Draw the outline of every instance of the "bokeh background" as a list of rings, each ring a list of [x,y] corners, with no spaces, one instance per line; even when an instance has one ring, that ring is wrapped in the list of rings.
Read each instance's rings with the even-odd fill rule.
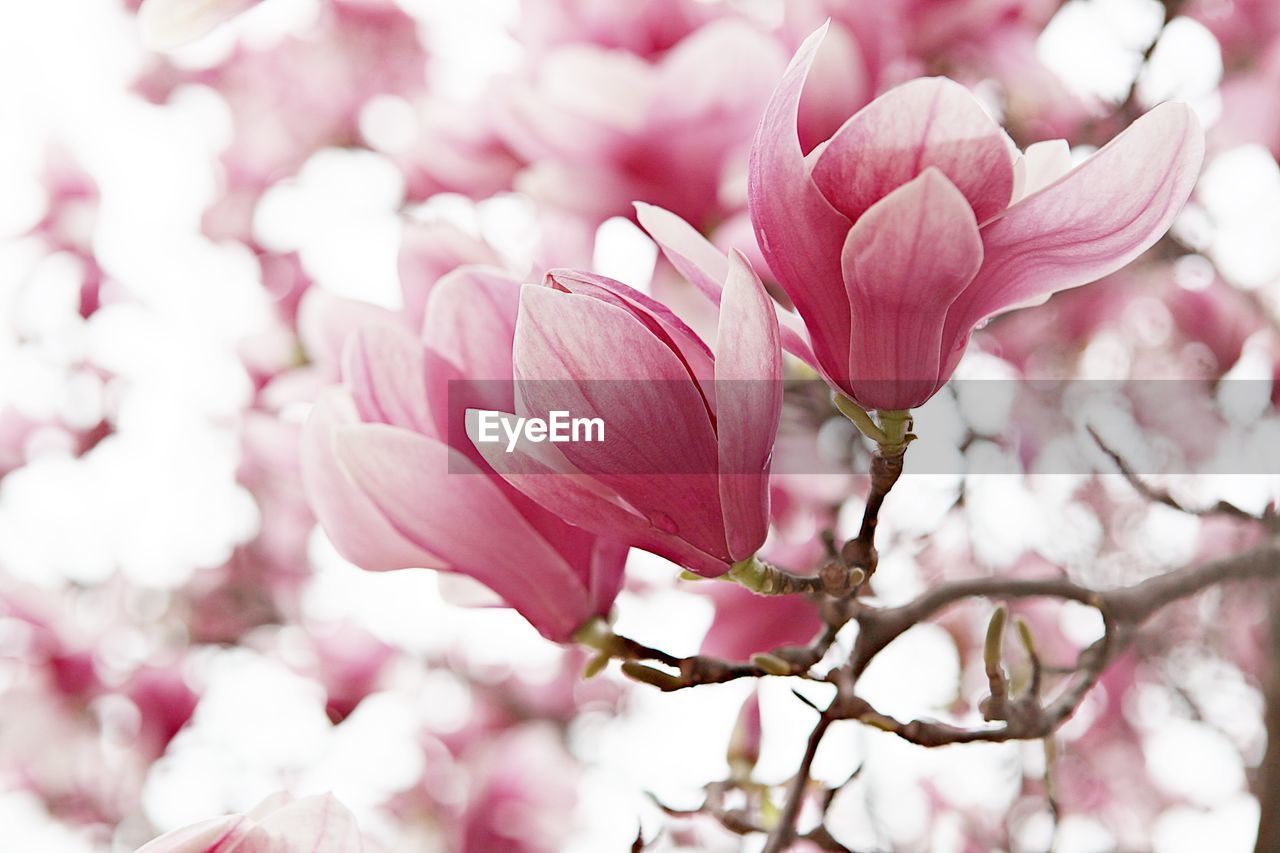
[[[589,267],[660,296],[704,329],[710,313],[629,217],[632,198],[671,206],[725,245],[741,245],[745,150],[759,110],[798,41],[830,14],[846,48],[822,122],[847,115],[887,85],[923,73],[946,73],[971,86],[1021,144],[1065,135],[1081,158],[1158,100],[1188,100],[1209,129],[1210,153],[1194,199],[1168,239],[1124,273],[993,324],[977,339],[958,376],[1184,379],[1220,419],[1245,409],[1253,441],[1268,444],[1280,274],[1280,14],[1269,0],[1088,0],[594,3],[565,0],[267,0],[195,42],[162,52],[143,45],[132,2],[45,0],[0,7],[0,850],[31,852],[130,851],[159,832],[251,806],[276,791],[332,792],[359,817],[369,850],[626,850],[641,832],[654,849],[736,850],[744,842],[703,818],[673,819],[659,808],[696,809],[706,784],[727,776],[726,751],[742,704],[758,691],[764,731],[753,778],[777,786],[795,771],[812,718],[785,678],[660,694],[611,673],[581,682],[582,653],[554,646],[475,587],[424,569],[374,575],[344,562],[316,528],[299,483],[296,437],[317,391],[334,380],[347,299],[412,313],[432,281],[459,263],[492,263],[535,278],[550,263]],[[1264,603],[1256,588],[1224,588],[1175,608],[1113,668],[1061,735],[1051,792],[1041,743],[920,749],[852,722],[836,724],[817,758],[815,777],[840,788],[828,824],[844,844],[872,850],[1249,851],[1260,809],[1252,791],[1263,748]],[[1099,586],[1133,580],[1246,545],[1250,530],[1147,503],[1118,478],[913,472],[909,469],[882,513],[878,600],[899,603],[941,578],[1058,568]],[[671,563],[633,551],[616,628],[677,655],[707,650],[737,658],[761,647],[754,631],[799,642],[817,625],[810,612],[757,611],[717,584],[680,582]],[[984,685],[978,647],[989,609],[978,601],[911,630],[876,660],[860,685],[868,700],[897,716],[971,720]],[[856,530],[864,482],[835,475],[778,482],[772,551],[795,566],[812,562],[819,529]],[[1089,608],[1045,602],[1021,606],[1052,658],[1065,661],[1101,631]],[[1001,419],[946,392],[920,418],[969,427],[948,440],[999,469]],[[1256,513],[1279,491],[1273,475],[1170,480],[1193,503],[1227,498]],[[847,428],[800,404],[783,436],[820,449],[856,445]]]

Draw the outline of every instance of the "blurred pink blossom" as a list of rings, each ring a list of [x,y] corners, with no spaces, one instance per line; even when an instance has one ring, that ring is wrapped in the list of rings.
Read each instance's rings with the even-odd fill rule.
[[[718,583],[705,586],[705,594],[715,603],[715,616],[701,646],[701,653],[732,660],[748,660],[754,653],[765,652],[784,646],[802,646],[813,640],[822,626],[817,604],[804,596],[760,596],[736,584]]]
[[[520,21],[513,33],[538,59],[546,51],[565,44],[580,43],[594,44],[607,49],[624,50],[641,57],[651,58],[668,51],[698,28],[723,13],[715,5],[697,0],[652,0],[642,3],[618,3],[611,0],[547,0],[543,2],[522,4]]]
[[[546,205],[598,223],[612,216],[631,216],[631,202],[638,198],[672,209],[693,223],[702,224],[715,217],[727,201],[731,209],[740,205],[741,191],[731,185],[741,179],[740,162],[785,57],[776,40],[741,20],[725,19],[700,28],[651,64],[634,55],[585,44],[564,45],[544,56],[528,80],[512,81],[500,98],[496,127],[509,146],[530,164],[517,178],[515,186]]]
[[[397,262],[403,300],[402,316],[411,330],[418,331],[422,327],[428,298],[433,287],[445,274],[462,265],[479,265],[500,266],[500,258],[494,249],[482,240],[446,223],[406,222]]]
[[[330,794],[293,799],[286,794],[277,794],[265,800],[248,813],[211,819],[168,833],[142,846],[136,853],[269,853],[363,853],[365,848],[357,822],[349,810]]]
[[[426,56],[413,20],[390,0],[328,0],[319,7],[315,24],[265,46],[240,43],[226,60],[208,69],[186,70],[159,61],[141,77],[137,87],[151,99],[164,102],[183,84],[202,84],[215,90],[230,107],[233,137],[221,156],[223,191],[204,215],[203,230],[212,239],[238,239],[254,247],[253,218],[258,199],[272,185],[293,175],[315,153],[323,148],[349,146],[361,139],[360,116],[368,101],[378,95],[416,96],[424,88]]]
[[[466,809],[454,825],[454,849],[462,853],[556,853],[570,837],[567,818],[577,798],[576,782],[580,771],[547,726],[527,726],[505,733],[496,739],[480,745],[468,761],[472,782]]]

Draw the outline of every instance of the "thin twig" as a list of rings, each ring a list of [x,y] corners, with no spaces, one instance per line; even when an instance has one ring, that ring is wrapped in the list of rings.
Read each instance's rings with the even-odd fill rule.
[[[797,773],[791,783],[784,806],[777,825],[766,843],[763,853],[782,853],[794,838],[796,830],[795,826],[810,779],[811,768],[820,744],[833,719],[828,712],[824,712],[809,735],[804,755]]]
[[[629,677],[669,692],[705,684],[722,683],[747,677],[782,676],[809,677],[808,671],[821,660],[834,643],[840,627],[826,624],[809,645],[780,647],[768,653],[756,655],[751,662],[736,662],[705,655],[677,657],[614,634],[617,641],[612,647],[613,655],[623,660],[623,672]],[[657,662],[671,668],[674,672],[646,665],[645,661]]]
[[[1266,750],[1259,768],[1258,788],[1255,792],[1261,809],[1254,853],[1265,853],[1276,850],[1280,840],[1280,609],[1280,584],[1273,584],[1268,591],[1269,616],[1267,620],[1267,671],[1263,681],[1265,704],[1264,718],[1267,736]]]
[[[1087,430],[1097,445],[1112,461],[1129,484],[1144,498],[1190,515],[1202,516],[1213,515],[1223,515],[1243,520],[1258,521],[1259,518],[1224,500],[1220,500],[1212,506],[1203,508],[1195,508],[1187,507],[1172,496],[1169,492],[1155,488],[1140,478],[1119,453],[1110,448],[1103,440],[1093,427],[1089,426]]]

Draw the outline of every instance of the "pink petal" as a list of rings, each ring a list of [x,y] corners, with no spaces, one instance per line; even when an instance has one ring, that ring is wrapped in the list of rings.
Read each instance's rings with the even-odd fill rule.
[[[728,260],[722,252],[680,217],[662,208],[636,201],[634,205],[640,225],[647,231],[680,274],[696,286],[703,295],[715,304],[720,305],[722,285],[728,273]],[[799,330],[782,325],[780,329],[783,348],[816,369],[816,360],[808,343]],[[795,321],[794,314],[785,314],[790,318]]]
[[[247,813],[247,817],[256,823],[270,814],[295,802],[296,798],[286,790],[282,790],[269,795],[259,802]]]
[[[308,358],[322,368],[326,374],[335,377],[349,336],[361,326],[375,324],[398,324],[399,320],[393,312],[366,302],[337,296],[313,286],[303,295],[298,312],[298,327],[300,340]]]
[[[257,825],[269,835],[273,843],[271,849],[287,850],[291,853],[362,853],[364,847],[355,816],[331,794],[301,798],[267,814]]]
[[[573,219],[587,218],[599,222],[612,216],[625,215],[627,203],[639,193],[652,191],[633,176],[621,171],[612,163],[591,163],[575,155],[568,161],[545,159],[536,161],[522,170],[514,179],[512,188],[537,200],[542,209],[556,210]],[[550,257],[561,259],[566,255],[554,253]],[[563,242],[563,235],[556,241]]]
[[[887,92],[849,119],[816,157],[811,177],[832,205],[851,220],[856,220],[875,202],[931,166],[938,167],[967,198],[980,222],[997,214],[1008,205],[1013,185],[1012,157],[1007,137],[964,87],[943,77],[912,80]]]
[[[431,349],[425,349],[424,354],[424,374],[425,398],[431,421],[431,429],[418,430],[424,434],[437,438],[458,448],[459,437],[465,434],[460,428],[463,423],[466,408],[471,407],[503,409],[513,406],[513,387],[510,381],[469,381],[455,365]]]
[[[843,254],[843,267],[851,305],[853,334],[848,383],[861,405],[878,409],[907,409],[925,402],[939,386],[942,338],[948,308],[980,269],[983,251],[975,216],[964,196],[938,169],[931,167],[872,206],[851,229]]]
[[[849,116],[865,104],[875,92],[868,77],[868,65],[858,41],[850,31],[838,22],[832,21],[822,47],[806,80],[805,93],[800,105],[799,120],[799,140],[803,151],[809,151],[833,135]]]
[[[595,613],[607,613],[620,588],[627,548],[617,543],[599,539],[587,530],[574,526],[555,510],[531,499],[517,488],[503,479],[493,478],[504,495],[537,533],[545,539],[562,557],[578,577],[581,584],[591,595]],[[487,473],[493,468],[470,440],[470,429],[465,423],[458,434],[465,445],[465,455],[477,462]],[[468,412],[463,410],[464,422]]]
[[[697,549],[676,535],[656,526],[643,514],[601,481],[578,470],[552,445],[530,443],[522,439],[509,454],[504,445],[477,441],[475,419],[470,419],[469,426],[473,442],[492,468],[508,482],[537,503],[554,511],[566,520],[603,537],[625,543],[664,557],[708,577],[720,576],[730,568],[723,557],[713,556]]]
[[[595,541],[589,565],[589,577],[588,588],[594,613],[608,614],[623,585],[626,558],[629,551],[629,545],[622,541],[601,538]]]
[[[211,849],[217,849],[218,845],[227,845],[240,838],[248,831],[245,817],[241,815],[229,815],[207,820],[166,833],[139,848],[135,853],[204,853]]]
[[[732,252],[719,321],[715,370],[721,408],[717,424],[719,487],[729,555],[735,562],[750,556],[761,546],[768,531],[768,470],[780,414],[782,395],[781,350],[774,305],[757,276],[740,253]]]
[[[655,525],[664,529],[678,524],[681,536],[699,548],[714,554],[725,549],[717,488],[714,425],[703,396],[677,352],[631,312],[602,300],[543,287],[525,286],[517,334],[515,364],[521,402],[519,413],[545,418],[552,410],[568,411],[572,417],[602,418],[606,426],[605,441],[561,444],[566,459],[622,495]]]
[[[751,149],[748,182],[749,207],[759,245],[773,275],[791,298],[810,333],[814,353],[819,363],[840,372],[847,361],[849,330],[847,306],[839,265],[839,252],[851,223],[828,203],[811,180],[798,138],[797,115],[803,84],[827,29],[823,27],[809,36],[800,47],[770,100]]]
[[[343,364],[344,380],[352,395],[360,420],[388,424],[430,434],[435,430],[427,407],[424,351],[417,338],[401,327],[380,324],[374,327],[365,327],[354,333],[348,341]]]
[[[808,643],[823,626],[819,611],[812,600],[802,596],[759,596],[736,583],[701,584],[700,589],[715,603],[715,616],[700,646],[700,653],[735,660],[747,659],[754,653],[787,645],[802,645]]]
[[[1185,104],[1165,103],[1148,112],[1089,159],[1055,183],[1017,203],[981,229],[986,261],[977,277],[955,303],[948,317],[946,334],[951,364],[958,360],[972,328],[983,319],[1006,308],[1096,280],[1124,266],[1156,242],[1169,228],[1194,186],[1204,153],[1203,133],[1193,112]]]
[[[501,138],[527,162],[564,160],[604,163],[632,136],[642,129],[656,81],[656,73],[643,59],[618,51],[609,51],[594,45],[564,45],[542,57],[537,67],[537,81],[509,83],[493,101],[494,111],[492,119]],[[592,86],[582,86],[582,80],[592,80]]]
[[[714,134],[705,134],[708,142],[718,136],[717,159],[723,160],[726,152],[725,140],[744,140],[753,130],[778,78],[785,68],[787,57],[775,38],[740,18],[726,17],[700,27],[668,51],[657,64],[654,96],[648,119],[659,132],[688,134],[692,131],[713,130]],[[730,55],[738,61],[724,62]]]
[[[419,434],[379,424],[340,427],[334,439],[338,459],[352,478],[400,537],[441,555],[451,570],[462,572],[491,588],[546,636],[558,640],[566,639],[592,614],[583,584],[570,566],[519,514],[492,479],[456,450]]]
[[[483,241],[464,232],[455,226],[441,222],[422,222],[408,221],[405,225],[398,256],[397,265],[403,299],[403,313],[409,318],[413,328],[421,329],[427,300],[431,291],[444,275],[465,264],[498,264],[500,260],[495,252]]]
[[[484,267],[464,266],[441,277],[427,298],[422,335],[427,348],[426,367],[427,392],[437,435],[471,456],[475,451],[465,439],[465,409],[476,408],[510,411],[514,406],[511,357],[519,305],[520,281],[506,272]]]
[[[329,538],[342,557],[363,568],[376,571],[415,567],[442,567],[444,562],[440,557],[408,540],[390,525],[375,505],[355,483],[336,457],[333,441],[335,430],[360,422],[351,399],[339,389],[329,389],[316,402],[303,430],[301,447],[302,477],[308,501]]]
[[[727,257],[681,217],[662,208],[642,202],[633,202],[638,221],[659,246],[663,253],[681,275],[698,288],[704,296],[716,304],[720,303],[722,286],[728,271]]]
[[[512,378],[512,351],[521,285],[517,279],[501,270],[473,266],[460,268],[442,277],[427,302],[423,336],[430,342],[426,360],[427,394],[438,431],[436,435],[483,468],[483,459],[467,437],[466,414],[468,408],[509,411],[515,407]],[[521,515],[576,571],[584,587],[595,589],[592,573],[598,567],[607,577],[599,595],[611,604],[621,572],[621,554],[600,564],[601,547],[592,537],[567,525],[550,512],[538,506],[501,481],[496,481]]]
[[[546,283],[565,292],[593,297],[622,308],[647,327],[676,353],[697,382],[713,414],[715,409],[715,396],[713,356],[703,341],[682,320],[663,304],[613,279],[585,272],[558,269],[547,272]]]
[[[626,548],[613,543],[601,541],[587,531],[573,526],[559,516],[556,510],[533,501],[513,485],[499,478],[493,478],[504,497],[540,536],[557,551],[578,577],[581,584],[592,595],[596,613],[606,613],[616,597],[622,578]],[[461,391],[453,394],[449,403],[458,419],[447,434],[450,446],[488,473],[493,469],[475,441],[474,425],[467,419],[478,409],[466,403],[472,383],[461,385]],[[490,410],[503,412],[507,409],[479,406]]]
[[[458,367],[465,377],[480,380],[509,380],[512,376],[511,355],[519,306],[521,284],[517,278],[501,270],[475,266],[463,266],[443,276],[432,289],[426,303],[422,341],[431,349]]]

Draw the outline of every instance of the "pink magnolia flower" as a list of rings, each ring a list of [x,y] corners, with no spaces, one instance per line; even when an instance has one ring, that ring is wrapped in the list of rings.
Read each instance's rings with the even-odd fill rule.
[[[530,725],[491,735],[466,757],[470,780],[466,809],[452,821],[450,849],[463,853],[551,853],[565,848],[570,828],[566,816],[571,815],[577,798],[576,782],[581,774],[580,768],[565,751],[553,729],[546,725]]]
[[[609,278],[566,270],[550,272],[543,285],[524,287],[514,353],[518,414],[546,419],[551,411],[569,411],[576,417],[601,418],[606,426],[604,441],[511,445],[481,441],[475,418],[467,422],[473,441],[500,474],[540,504],[553,508],[570,522],[671,559],[703,575],[716,576],[757,552],[768,528],[768,473],[781,402],[779,333],[772,303],[746,261],[735,253],[725,282],[715,354],[665,306]]]
[[[911,50],[920,57],[933,57],[940,53],[950,58],[974,47],[984,47],[991,34],[1017,28],[1039,33],[1060,6],[1055,0],[908,0],[898,5],[903,35],[909,39]]]
[[[1192,189],[1203,154],[1202,130],[1186,105],[1163,104],[1145,115],[1086,162],[1071,170],[1065,143],[1038,143],[1019,156],[1005,135],[964,88],[944,78],[917,79],[887,92],[849,119],[835,135],[805,155],[797,136],[797,110],[805,79],[824,34],[822,28],[802,45],[770,102],[753,145],[749,176],[749,207],[762,253],[807,326],[817,364],[834,386],[868,408],[895,410],[918,406],[934,394],[952,374],[976,325],[994,314],[1097,279],[1133,260],[1164,233]]]
[[[144,665],[135,671],[124,686],[124,691],[138,711],[138,725],[136,750],[153,761],[163,755],[169,743],[190,720],[194,714],[199,698],[184,678],[179,666],[171,665]]]
[[[593,44],[606,49],[622,50],[647,58],[661,55],[722,12],[717,6],[696,0],[650,0],[644,3],[618,3],[611,0],[547,0],[547,2],[522,4],[520,21],[513,33],[535,56],[561,45],[577,43]]]
[[[1219,87],[1222,104],[1222,113],[1210,132],[1211,145],[1219,149],[1252,143],[1264,145],[1275,155],[1280,152],[1280,118],[1270,106],[1280,85],[1280,35],[1277,35],[1259,51],[1259,55],[1242,69],[1230,75]],[[1280,27],[1280,6],[1272,8]]]
[[[349,810],[330,794],[294,799],[285,794],[275,794],[246,814],[209,819],[168,833],[144,845],[135,853],[362,853],[364,846],[356,820]]]
[[[1280,6],[1268,0],[1233,0],[1229,3],[1223,3],[1218,0],[1193,0],[1178,12],[1199,22],[1211,31],[1221,47],[1229,69],[1248,70],[1259,55],[1265,53],[1280,33]]]
[[[312,627],[308,634],[310,658],[299,660],[295,665],[302,674],[316,679],[323,685],[326,695],[326,712],[331,720],[338,723],[350,716],[364,699],[381,687],[386,673],[396,658],[396,649],[351,622],[336,625]]]
[[[509,410],[513,405],[511,357],[520,289],[519,282],[499,272],[465,267],[439,280],[428,297],[422,343],[399,324],[379,324],[359,330],[347,342],[344,363],[345,387],[325,392],[305,425],[302,451],[304,483],[317,517],[340,553],[361,567],[373,570],[424,567],[458,572],[486,584],[551,640],[564,641],[592,616],[607,614],[620,586],[625,549],[569,526],[494,475],[467,441],[462,425],[464,406]]]
[[[1238,361],[1250,336],[1266,327],[1266,319],[1260,315],[1246,294],[1216,277],[1209,286],[1202,290],[1191,290],[1180,287],[1172,290],[1165,299],[1176,328],[1187,341],[1201,344],[1210,358],[1209,371],[1216,376],[1225,373]]]
[[[511,148],[530,165],[516,177],[515,187],[548,207],[596,222],[631,214],[631,201],[639,197],[671,209],[699,225],[741,205],[740,163],[785,55],[775,39],[740,20],[723,19],[698,29],[651,64],[635,55],[584,44],[561,46],[542,58],[530,80],[512,80],[496,98],[495,128]]]
[[[715,615],[700,648],[700,653],[733,660],[747,660],[755,653],[771,651],[780,647],[804,645],[812,640],[822,628],[822,619],[814,602],[803,596],[761,596],[736,584],[717,583],[697,585],[715,604]]]
[[[456,192],[479,200],[511,189],[515,175],[523,165],[494,128],[488,102],[473,103],[454,100],[429,90],[414,101],[413,130],[412,137],[386,153],[393,158],[405,177],[407,199],[421,202],[440,192]]]

